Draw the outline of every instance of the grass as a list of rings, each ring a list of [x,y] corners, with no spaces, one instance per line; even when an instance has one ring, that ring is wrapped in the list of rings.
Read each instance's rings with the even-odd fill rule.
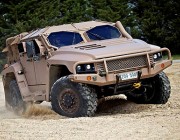
[[[172,55],[173,60],[178,60],[176,59],[180,60],[180,54],[176,54],[178,55]]]

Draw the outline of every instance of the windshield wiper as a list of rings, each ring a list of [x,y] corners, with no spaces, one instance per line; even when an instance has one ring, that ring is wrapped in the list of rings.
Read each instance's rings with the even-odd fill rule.
[[[102,40],[107,39],[97,34],[91,33],[93,32],[87,32],[90,33],[92,35],[93,35],[98,38]]]

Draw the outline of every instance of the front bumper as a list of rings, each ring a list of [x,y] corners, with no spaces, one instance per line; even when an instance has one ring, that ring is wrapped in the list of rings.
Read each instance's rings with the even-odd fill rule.
[[[144,79],[152,77],[156,75],[171,65],[172,65],[171,55],[169,50],[165,48],[155,51],[149,53],[145,53],[130,55],[122,56],[111,58],[106,58],[102,60],[98,60],[89,62],[81,62],[76,64],[75,66],[77,65],[83,63],[96,63],[103,62],[104,66],[105,74],[104,76],[100,75],[100,73],[99,72],[95,74],[74,74],[69,76],[70,80],[74,82],[85,83],[94,85],[103,86],[112,84],[116,84],[117,78],[116,80],[116,75],[133,71],[137,71],[141,72],[141,76],[139,79]],[[146,57],[146,65],[144,65],[141,67],[135,67],[118,70],[113,71],[109,71],[107,64],[107,61],[112,60],[120,60],[122,59],[131,57],[132,58],[138,56],[140,55]],[[152,62],[151,54],[155,53],[158,52],[167,52],[167,58],[156,62]],[[119,83],[124,83],[126,82],[137,81],[138,79],[137,77],[136,79],[122,80],[120,78]],[[75,71],[75,67],[74,68],[74,73],[76,73]]]

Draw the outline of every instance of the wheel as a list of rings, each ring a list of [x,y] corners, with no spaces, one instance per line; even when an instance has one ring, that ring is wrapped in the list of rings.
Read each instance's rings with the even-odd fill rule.
[[[133,90],[135,91],[130,94],[127,94],[127,99],[133,101],[137,103],[161,104],[165,104],[168,100],[170,96],[171,91],[170,82],[168,78],[164,72],[158,73],[155,77],[147,79],[143,81],[142,80],[142,85],[139,89]]]
[[[77,83],[71,82],[67,76],[66,76],[57,80],[52,87],[51,92],[51,99],[52,109],[59,114],[64,116],[71,117],[81,117],[90,116],[94,115],[95,112],[97,107],[97,96],[94,89],[86,85],[81,84]]]
[[[25,103],[22,99],[22,96],[21,96],[19,88],[17,83],[16,80],[12,80],[9,85],[9,90],[10,92],[6,94],[10,94],[6,96],[8,96],[8,99],[6,99],[6,106],[9,110],[10,107],[15,113],[19,115],[23,113],[25,109]]]

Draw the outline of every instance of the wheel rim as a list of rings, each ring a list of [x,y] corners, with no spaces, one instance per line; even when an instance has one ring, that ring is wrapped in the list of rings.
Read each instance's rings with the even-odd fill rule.
[[[80,104],[80,100],[78,94],[72,90],[70,89],[66,89],[62,91],[61,92],[59,95],[59,105],[64,112],[70,114],[71,114],[75,113],[78,109]]]
[[[154,81],[149,81],[147,82],[142,85],[143,91],[143,95],[144,101],[148,102],[152,100],[155,95],[155,90],[156,82]]]

